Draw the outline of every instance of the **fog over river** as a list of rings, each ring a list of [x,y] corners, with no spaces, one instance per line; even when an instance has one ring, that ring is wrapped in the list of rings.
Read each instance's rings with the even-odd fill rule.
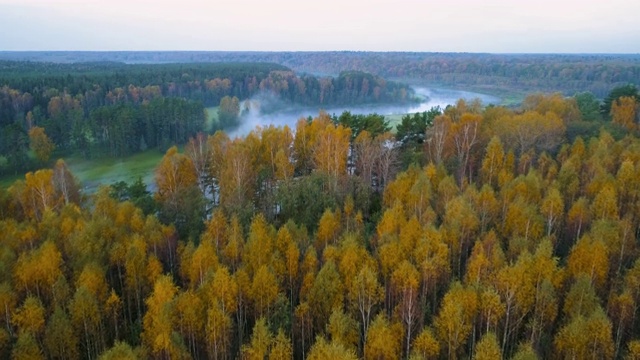
[[[383,115],[403,114],[427,111],[436,105],[444,109],[447,105],[451,105],[461,98],[467,100],[480,99],[484,105],[501,102],[499,98],[484,94],[466,91],[421,87],[414,87],[416,95],[425,100],[419,103],[415,103],[399,105],[369,105],[326,107],[312,107],[281,110],[262,115],[257,107],[253,107],[241,117],[241,125],[236,129],[227,131],[230,137],[244,136],[257,126],[265,127],[271,124],[275,126],[283,126],[287,125],[293,130],[297,121],[302,117],[306,118],[309,116],[316,117],[321,109],[330,114],[340,115],[343,111],[349,111],[353,114],[364,114],[377,113]],[[254,100],[260,102],[265,100]]]

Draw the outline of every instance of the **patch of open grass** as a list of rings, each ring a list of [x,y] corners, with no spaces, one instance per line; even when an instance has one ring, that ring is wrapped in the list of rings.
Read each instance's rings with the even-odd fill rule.
[[[508,107],[515,107],[519,105],[524,101],[525,95],[516,93],[517,94],[505,94],[505,95],[501,97],[501,101],[499,105],[505,106]]]
[[[156,149],[152,149],[122,158],[112,158],[86,159],[78,155],[71,155],[63,158],[72,172],[80,182],[85,192],[92,193],[101,185],[109,185],[121,181],[132,183],[140,177],[147,185],[154,184],[154,179],[155,169],[163,157],[164,153]],[[24,179],[24,174],[5,176],[0,178],[0,187],[7,188],[13,184],[16,180]]]
[[[389,121],[389,125],[391,128],[391,132],[395,133],[398,125],[401,124],[402,118],[402,117],[406,115],[407,114],[393,114],[389,115],[385,115],[385,120]]]
[[[151,184],[154,180],[154,170],[162,158],[163,153],[154,148],[128,157],[117,159],[112,158],[92,159],[88,160],[80,157],[73,156],[65,159],[65,161],[73,173],[80,181],[85,189],[89,191],[93,191],[100,185],[109,185],[115,182],[122,181],[130,183],[141,177],[146,184]]]

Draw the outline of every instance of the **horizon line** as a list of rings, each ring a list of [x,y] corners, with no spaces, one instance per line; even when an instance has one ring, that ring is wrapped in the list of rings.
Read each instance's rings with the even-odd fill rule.
[[[405,53],[416,54],[476,54],[480,55],[485,54],[494,55],[640,55],[640,52],[537,52],[502,52],[480,51],[428,51],[406,50],[347,50],[343,49],[329,50],[165,50],[76,50],[54,50],[40,49],[18,50],[4,50],[0,49],[0,53],[40,53],[44,52],[49,53],[155,53],[253,53],[391,53],[401,54]]]

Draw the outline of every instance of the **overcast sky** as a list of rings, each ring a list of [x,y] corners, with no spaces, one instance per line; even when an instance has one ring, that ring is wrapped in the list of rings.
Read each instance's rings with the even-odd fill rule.
[[[394,51],[494,52],[630,53],[640,53],[640,0],[634,0],[395,0],[389,1],[371,0],[125,0],[0,0],[0,50],[259,50],[263,51],[348,50]]]

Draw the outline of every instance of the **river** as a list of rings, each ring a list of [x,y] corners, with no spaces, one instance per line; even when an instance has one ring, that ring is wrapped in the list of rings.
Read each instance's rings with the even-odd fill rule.
[[[247,134],[257,126],[265,127],[269,125],[280,126],[288,126],[294,130],[297,121],[302,117],[306,118],[310,116],[314,117],[318,115],[319,111],[323,110],[330,114],[334,114],[338,115],[345,111],[349,111],[353,114],[364,114],[377,113],[383,115],[395,115],[427,111],[435,106],[439,106],[444,109],[448,105],[455,104],[459,99],[472,100],[477,98],[481,100],[483,104],[495,104],[500,102],[499,98],[490,95],[466,91],[424,87],[414,87],[415,93],[425,100],[419,103],[396,105],[341,106],[324,108],[320,107],[313,107],[283,110],[267,114],[262,114],[257,110],[251,110],[241,117],[241,125],[234,130],[228,131],[230,137],[243,136]]]

